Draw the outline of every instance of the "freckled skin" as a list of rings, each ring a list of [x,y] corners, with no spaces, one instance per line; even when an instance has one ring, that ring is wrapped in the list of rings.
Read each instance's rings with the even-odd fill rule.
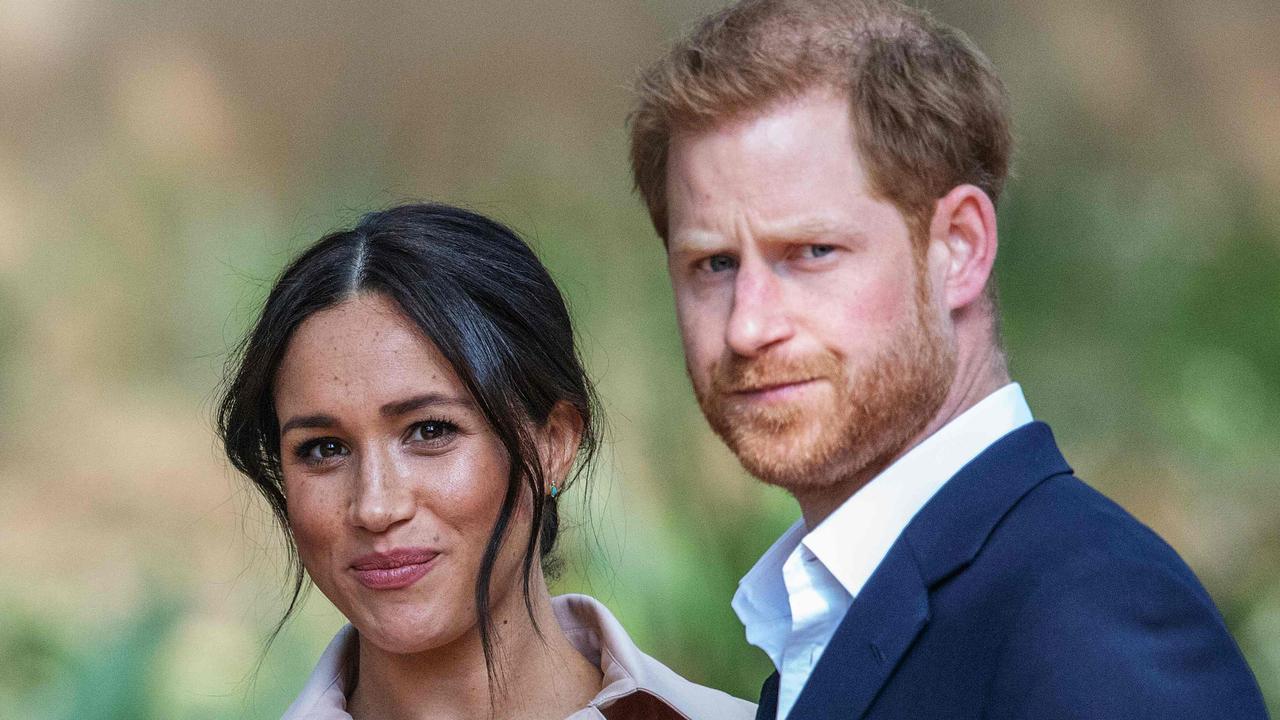
[[[507,464],[504,451],[448,363],[390,301],[377,295],[363,295],[308,317],[291,339],[276,378],[275,408],[283,426],[293,416],[327,415],[335,420],[332,427],[288,430],[280,443],[289,521],[304,566],[317,586],[360,631],[362,639],[389,653],[420,653],[471,638],[475,625],[473,591],[481,557],[506,488]],[[374,591],[360,584],[350,565],[360,555],[407,547],[426,547],[440,552],[428,574],[409,588]],[[507,542],[493,576],[493,605],[495,618],[520,604],[517,543]],[[454,400],[390,418],[379,411],[383,405],[430,393]],[[334,442],[347,453],[310,465],[297,455],[298,446],[320,439]],[[457,429],[430,443],[415,438],[425,420],[449,424]],[[528,512],[518,512],[511,533],[515,538],[527,534]]]

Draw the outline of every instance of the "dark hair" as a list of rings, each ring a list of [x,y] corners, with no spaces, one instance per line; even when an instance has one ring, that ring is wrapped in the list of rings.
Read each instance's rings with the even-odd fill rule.
[[[599,445],[595,394],[577,354],[569,314],[555,283],[529,247],[510,228],[478,214],[442,204],[411,204],[366,214],[353,229],[331,233],[310,247],[287,267],[272,288],[259,319],[229,360],[226,385],[218,411],[218,429],[230,461],[266,499],[286,536],[293,584],[291,600],[268,641],[268,646],[296,609],[306,580],[287,519],[287,500],[282,483],[278,423],[273,400],[275,376],[292,334],[308,316],[362,293],[379,293],[394,301],[451,364],[507,452],[510,468],[506,492],[484,553],[474,588],[479,630],[491,682],[496,680],[492,643],[495,630],[489,610],[490,576],[524,489],[545,501],[535,502],[522,565],[525,607],[534,617],[528,588],[535,549],[547,561],[560,529],[556,500],[549,497],[533,429],[544,426],[557,403],[568,402],[580,414],[583,424],[576,472],[563,483],[566,488],[584,472]]]

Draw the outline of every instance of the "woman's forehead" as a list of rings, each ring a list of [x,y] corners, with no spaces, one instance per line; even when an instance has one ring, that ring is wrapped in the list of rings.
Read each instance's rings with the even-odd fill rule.
[[[365,397],[371,403],[390,401],[405,394],[431,391],[467,395],[457,374],[439,350],[405,314],[395,302],[383,294],[360,294],[311,315],[293,333],[277,373],[275,386],[277,404],[291,395],[320,393],[329,396],[341,391]]]

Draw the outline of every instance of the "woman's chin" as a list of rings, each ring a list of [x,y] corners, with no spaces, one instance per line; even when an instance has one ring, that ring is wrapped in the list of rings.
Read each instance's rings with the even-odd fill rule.
[[[425,619],[419,615],[410,616],[398,614],[388,614],[372,613],[360,618],[353,618],[352,623],[360,634],[361,642],[367,642],[384,653],[400,655],[411,655],[435,650],[454,643],[468,631],[474,629],[474,624],[462,622],[450,623],[440,623],[438,618]]]

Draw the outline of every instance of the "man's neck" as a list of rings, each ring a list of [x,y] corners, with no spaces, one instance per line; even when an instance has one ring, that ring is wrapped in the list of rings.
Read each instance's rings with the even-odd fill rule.
[[[941,405],[920,431],[913,436],[898,450],[850,474],[845,478],[833,484],[807,488],[796,488],[792,492],[800,507],[807,528],[811,531],[858,491],[893,463],[959,416],[1011,381],[1002,352],[992,344],[989,351],[976,356],[961,354],[954,379]]]

